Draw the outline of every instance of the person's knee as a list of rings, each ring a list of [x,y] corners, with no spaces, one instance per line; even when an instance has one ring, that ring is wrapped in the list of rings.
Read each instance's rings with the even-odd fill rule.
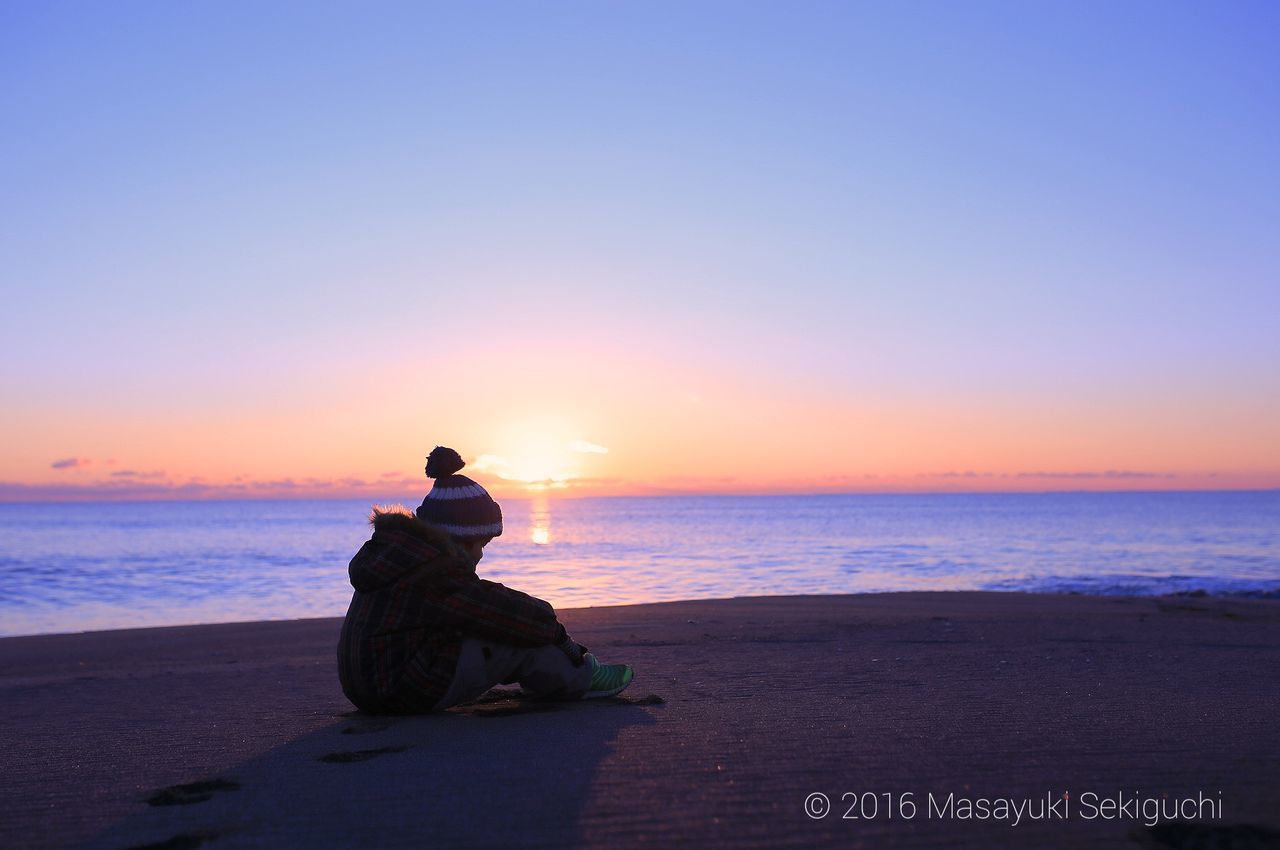
[[[546,646],[529,650],[517,674],[522,688],[539,696],[551,698],[576,698],[587,691],[590,681],[591,674],[588,665],[574,665],[564,652],[553,646]]]

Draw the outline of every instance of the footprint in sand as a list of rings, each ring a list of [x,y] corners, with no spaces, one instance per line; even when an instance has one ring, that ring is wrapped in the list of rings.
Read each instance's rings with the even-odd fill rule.
[[[223,833],[209,831],[204,832],[179,834],[163,841],[141,845],[134,845],[123,850],[193,850],[206,842],[219,838]]]
[[[223,779],[213,779],[176,785],[160,789],[147,798],[146,802],[153,806],[185,805],[203,802],[212,798],[216,792],[235,790],[241,787],[237,781]]]
[[[350,763],[366,761],[386,754],[403,752],[410,748],[408,745],[399,745],[372,749],[349,751],[333,752],[320,757],[319,761],[329,763]]]

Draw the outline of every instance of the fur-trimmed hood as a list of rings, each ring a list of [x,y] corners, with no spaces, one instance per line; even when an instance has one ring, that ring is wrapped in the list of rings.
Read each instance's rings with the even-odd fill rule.
[[[373,528],[373,534],[351,561],[349,567],[349,578],[354,589],[364,594],[401,580],[405,574],[425,567],[429,569],[433,563],[442,560],[455,564],[460,558],[463,562],[472,563],[470,557],[444,530],[423,521],[403,506],[379,507],[373,509],[369,521]]]

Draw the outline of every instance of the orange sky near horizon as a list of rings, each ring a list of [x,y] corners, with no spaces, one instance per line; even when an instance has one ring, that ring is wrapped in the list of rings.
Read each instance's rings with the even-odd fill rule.
[[[136,498],[317,495],[411,496],[429,486],[421,470],[425,453],[438,443],[453,446],[469,461],[468,471],[498,494],[515,497],[530,492],[529,479],[558,478],[551,491],[560,496],[704,492],[851,492],[1270,488],[1280,486],[1280,450],[1262,429],[1247,430],[1251,416],[1265,422],[1266,410],[1188,406],[1171,394],[1085,411],[1078,400],[980,398],[947,394],[941,387],[900,388],[894,397],[865,397],[760,373],[755,378],[602,351],[592,353],[548,347],[537,356],[499,350],[439,362],[429,375],[401,366],[333,373],[328,381],[282,389],[266,410],[257,398],[269,388],[246,382],[244,408],[218,397],[203,406],[94,412],[55,421],[12,416],[0,428],[7,445],[24,447],[21,456],[5,456],[5,498]],[[450,374],[446,405],[433,405],[440,374]]]

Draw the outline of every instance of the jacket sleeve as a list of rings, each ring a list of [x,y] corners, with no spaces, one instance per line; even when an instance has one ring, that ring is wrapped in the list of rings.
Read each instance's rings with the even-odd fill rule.
[[[537,646],[555,643],[563,637],[564,631],[551,605],[544,601],[494,582],[473,577],[437,603],[436,625],[455,628],[467,634],[519,646]]]

